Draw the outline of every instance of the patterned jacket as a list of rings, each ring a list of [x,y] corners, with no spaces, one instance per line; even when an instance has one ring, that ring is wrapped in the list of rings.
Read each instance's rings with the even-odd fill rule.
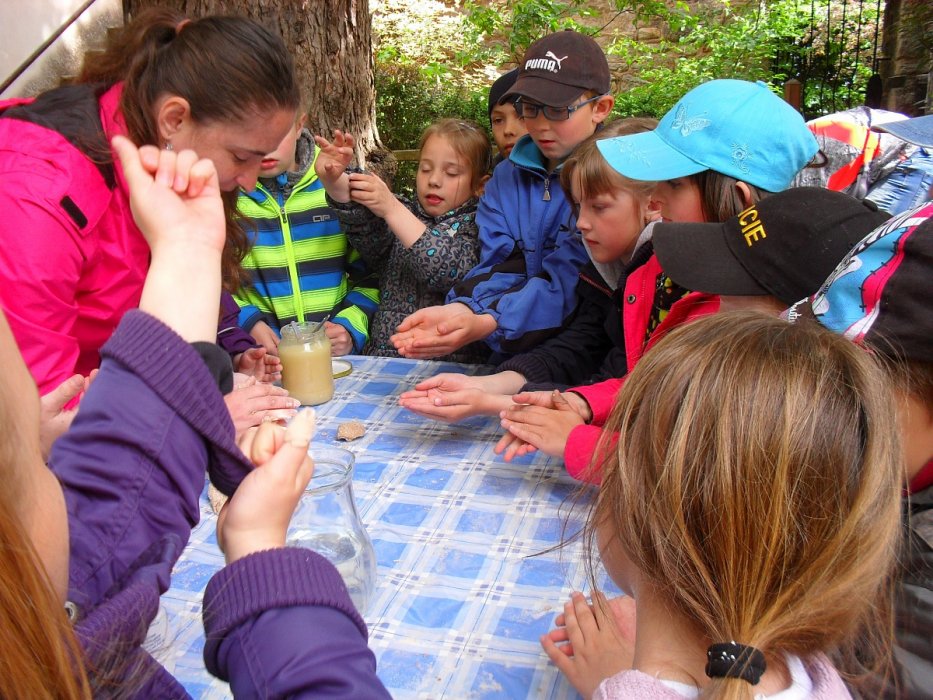
[[[327,206],[324,190],[314,171],[313,164],[318,152],[312,141],[308,160],[300,177],[291,185],[286,173],[274,179],[261,179],[252,193],[240,193],[237,209],[252,221],[255,230],[252,235],[253,247],[242,264],[251,276],[251,284],[241,289],[235,298],[240,307],[239,324],[248,331],[261,319],[276,331],[293,321],[318,321],[332,313],[331,321],[344,326],[353,339],[353,352],[360,353],[369,337],[371,319],[379,303],[379,295],[375,278],[349,243],[334,212]],[[306,130],[299,139],[307,144],[311,136]]]
[[[375,216],[366,207],[353,203],[339,203],[328,198],[329,204],[334,208],[351,242],[380,277],[381,303],[373,321],[370,341],[365,350],[366,354],[399,357],[389,339],[403,319],[420,308],[443,304],[448,291],[477,264],[479,248],[475,218],[478,199],[472,198],[458,208],[438,217],[428,216],[417,201],[410,202],[400,196],[400,200],[425,226],[424,232],[410,248],[405,248],[380,217]],[[440,359],[468,363],[485,362],[489,352],[482,344],[474,343]]]

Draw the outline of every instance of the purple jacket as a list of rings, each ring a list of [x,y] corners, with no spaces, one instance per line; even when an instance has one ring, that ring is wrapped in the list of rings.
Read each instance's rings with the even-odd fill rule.
[[[198,351],[153,317],[130,310],[102,352],[101,371],[85,398],[70,431],[56,442],[50,462],[64,488],[70,527],[69,607],[75,618],[75,629],[91,669],[106,668],[123,683],[132,683],[137,697],[187,698],[181,685],[139,646],[158,608],[158,598],[168,587],[171,570],[199,518],[199,498],[207,471],[218,489],[230,494],[251,468],[234,443],[234,430],[217,385]],[[304,549],[277,549],[250,555],[219,571],[209,583],[204,602],[206,668],[230,683],[235,697],[313,696],[317,698],[385,698],[389,696],[375,674],[375,659],[366,645],[366,627],[351,602],[337,570],[318,554]]]
[[[240,308],[231,294],[225,290],[221,291],[220,320],[218,325],[217,344],[232,356],[236,355],[259,345],[238,323]]]

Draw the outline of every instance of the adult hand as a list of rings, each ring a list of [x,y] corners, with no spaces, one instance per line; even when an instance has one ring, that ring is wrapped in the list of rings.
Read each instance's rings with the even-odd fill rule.
[[[224,505],[217,520],[217,540],[228,564],[254,552],[284,546],[289,523],[295,508],[313,473],[314,465],[308,454],[308,446],[314,430],[314,410],[306,409],[285,429],[270,423],[265,423],[243,436],[240,446],[256,467],[242,482],[232,497]]]
[[[385,219],[393,207],[404,207],[401,203],[389,189],[382,179],[373,174],[365,173],[354,173],[349,175],[349,187],[351,201],[366,207],[376,216]],[[423,223],[419,228],[423,230]]]
[[[66,432],[78,411],[78,406],[66,410],[65,406],[86,391],[98,371],[94,369],[88,378],[78,374],[71,376],[50,392],[40,397],[40,444],[43,460],[48,461],[52,445],[56,439]]]
[[[233,364],[236,371],[245,375],[255,377],[258,382],[271,383],[281,378],[282,365],[280,359],[275,355],[269,354],[265,347],[251,348],[236,356]]]
[[[571,431],[579,425],[585,424],[583,418],[577,413],[560,392],[555,390],[552,394],[552,408],[532,405],[516,405],[500,414],[502,427],[519,439],[552,456],[558,457],[562,456]],[[500,447],[497,443],[496,452],[501,453]]]
[[[250,334],[256,342],[265,348],[270,355],[278,355],[278,346],[280,339],[273,329],[264,321],[257,321],[250,330]]]
[[[348,134],[335,129],[332,142],[315,134],[314,139],[320,150],[315,162],[315,171],[320,181],[329,195],[338,202],[350,202],[349,181],[344,170],[352,163],[353,156],[354,138]]]
[[[616,598],[609,602],[601,592],[593,591],[593,606],[588,605],[583,595],[578,592],[572,593],[570,602],[564,605],[564,614],[556,619],[557,628],[541,637],[541,644],[550,659],[567,678],[583,697],[590,698],[602,681],[632,666],[634,658],[636,609],[634,599],[627,597]]]
[[[325,322],[325,333],[330,341],[332,356],[340,356],[345,355],[351,352],[353,348],[352,338],[350,334],[344,326],[340,324],[329,322]]]
[[[270,421],[284,421],[294,417],[301,402],[289,397],[286,389],[265,383],[257,383],[254,377],[250,377],[244,384],[236,388],[224,397],[225,402],[234,424],[237,436],[241,436],[248,428]]]

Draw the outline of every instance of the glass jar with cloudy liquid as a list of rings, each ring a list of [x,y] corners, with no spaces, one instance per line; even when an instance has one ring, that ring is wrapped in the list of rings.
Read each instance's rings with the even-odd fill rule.
[[[297,399],[304,405],[314,406],[327,402],[334,396],[334,385],[330,342],[326,334],[324,322],[294,322],[283,327],[278,351],[282,366],[282,385],[288,391],[290,396]]]
[[[312,443],[308,451],[315,463],[314,474],[293,515],[287,535],[287,545],[312,549],[326,558],[338,569],[358,610],[364,614],[375,586],[376,564],[374,549],[356,508],[352,490],[354,455],[346,449],[319,446]]]

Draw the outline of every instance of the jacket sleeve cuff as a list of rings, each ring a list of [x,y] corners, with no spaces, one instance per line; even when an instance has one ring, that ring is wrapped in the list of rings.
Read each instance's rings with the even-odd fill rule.
[[[594,458],[598,444],[603,432],[599,427],[591,425],[580,425],[571,430],[564,452],[565,467],[570,475],[576,480],[588,483],[597,484],[601,483],[601,475],[597,470],[598,465],[594,464]]]
[[[132,371],[167,405],[206,440],[209,458],[208,469],[212,483],[225,495],[232,495],[239,483],[253,469],[236,444],[234,427],[225,403],[213,377],[195,348],[186,342],[170,328],[154,317],[142,311],[132,310],[125,314],[114,334],[101,350],[101,358],[115,361]],[[179,367],[192,367],[191,371],[179,371]]]
[[[222,394],[227,395],[233,388],[233,371],[231,355],[213,343],[200,341],[191,343],[215,379]]]
[[[252,553],[225,567],[212,577],[205,591],[203,603],[203,619],[207,646],[217,646],[229,632],[250,619],[268,610],[296,606],[316,606],[333,608],[343,613],[356,625],[364,639],[368,636],[366,625],[351,601],[344,582],[335,567],[322,556],[307,548],[288,547]]]
[[[620,379],[610,379],[603,382],[591,385],[574,387],[570,390],[582,397],[588,404],[592,413],[590,423],[596,425],[603,425],[607,421],[615,401],[616,396],[624,380]]]

